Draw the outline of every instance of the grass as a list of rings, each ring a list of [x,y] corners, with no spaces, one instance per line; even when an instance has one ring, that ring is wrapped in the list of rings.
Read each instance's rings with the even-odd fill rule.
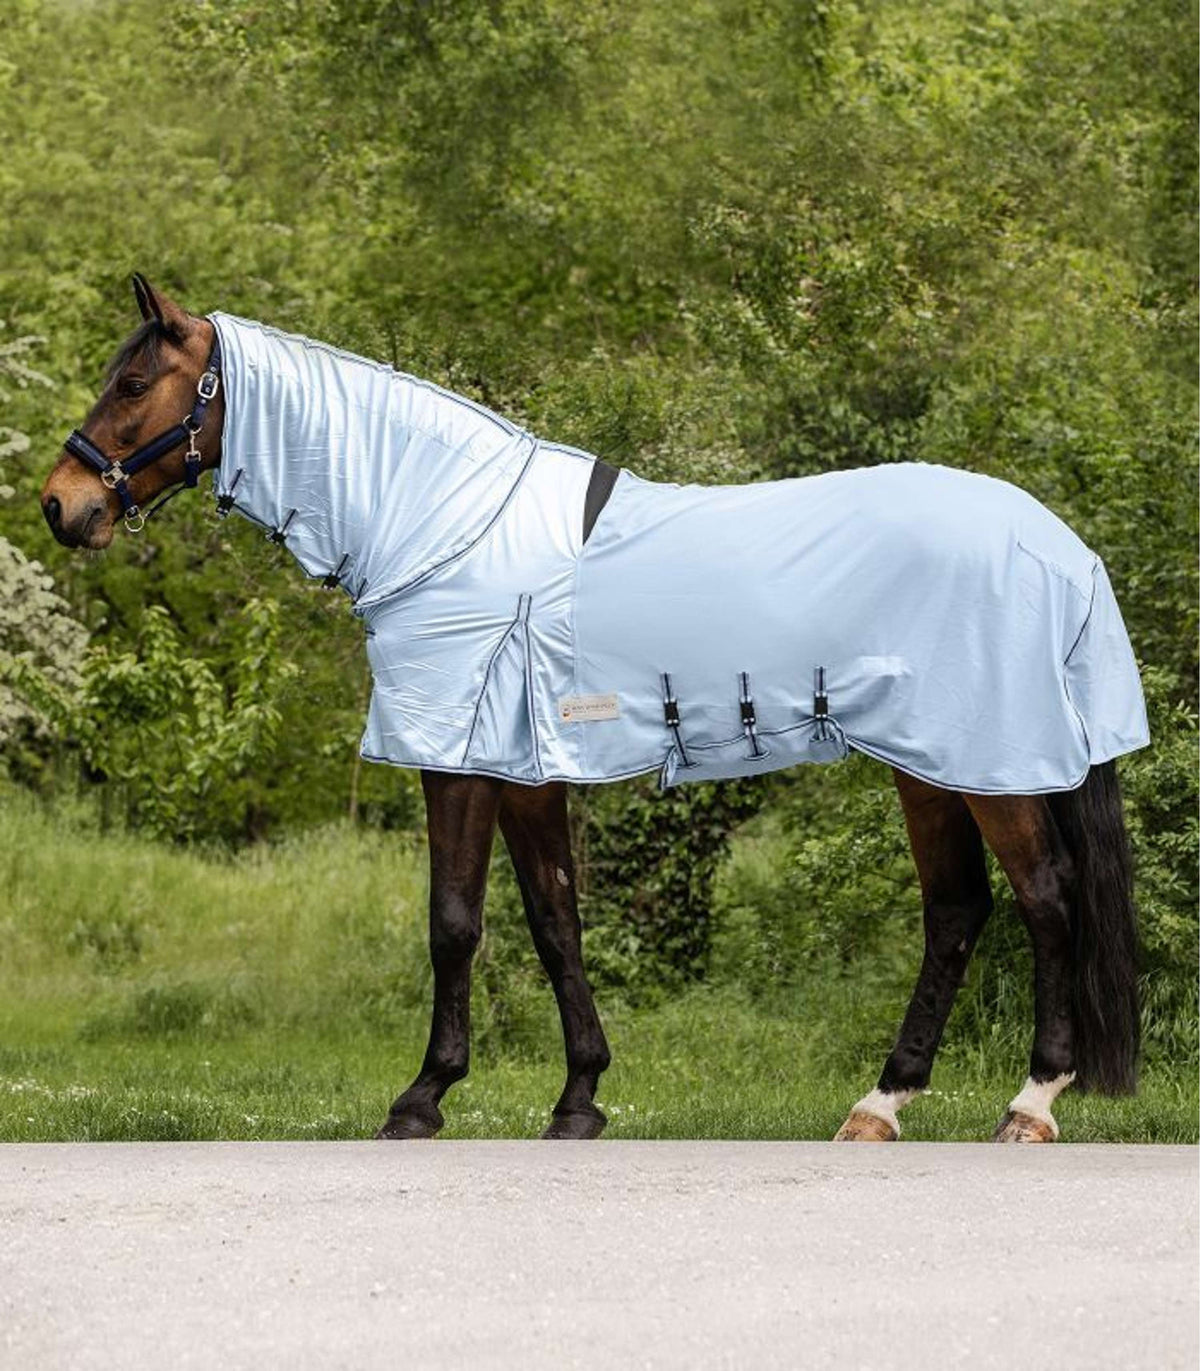
[[[423,855],[411,842],[341,829],[229,860],[169,850],[126,835],[98,833],[88,814],[48,814],[17,793],[0,799],[0,1140],[353,1138],[370,1136],[421,1060],[429,1006]],[[600,996],[615,1061],[599,1091],[612,1137],[828,1138],[875,1075],[902,1005],[857,997],[854,968],[842,984],[805,986],[786,1009],[753,1003],[735,986],[700,987],[655,1006],[632,1007],[611,995]],[[476,1052],[473,1074],[446,1098],[447,1137],[524,1137],[540,1132],[561,1085],[562,1050],[552,998],[506,940],[521,931],[502,917],[480,956],[492,964],[475,992]],[[989,1052],[976,1041],[947,1044],[928,1094],[904,1113],[907,1139],[985,1139],[1020,1082],[1022,1066],[1007,1044]],[[1067,1094],[1056,1109],[1065,1138],[1074,1141],[1195,1142],[1199,1094],[1193,1069],[1154,1063],[1136,1099],[1106,1100]],[[486,983],[512,988],[488,995]]]

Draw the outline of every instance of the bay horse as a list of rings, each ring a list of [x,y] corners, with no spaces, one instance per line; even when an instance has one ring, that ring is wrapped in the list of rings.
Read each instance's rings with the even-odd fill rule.
[[[979,793],[932,783],[897,765],[893,769],[923,898],[925,953],[909,1006],[875,1087],[854,1105],[835,1137],[845,1141],[891,1141],[899,1137],[898,1111],[926,1086],[952,1003],[992,904],[984,844],[994,853],[1013,890],[1034,956],[1035,1022],[1028,1077],[1001,1117],[993,1138],[1006,1142],[1050,1142],[1059,1136],[1051,1105],[1067,1085],[1118,1095],[1135,1090],[1139,1040],[1136,933],[1130,858],[1114,761],[1090,764],[1080,785],[1037,793]],[[611,1058],[584,967],[563,779],[531,784],[481,770],[463,773],[422,766],[430,865],[430,939],[435,991],[428,1047],[418,1075],[394,1102],[377,1136],[388,1139],[429,1138],[442,1128],[441,1098],[469,1069],[469,978],[481,931],[489,858],[497,826],[512,856],[532,937],[558,1002],[566,1051],[566,1081],[543,1138],[596,1138],[607,1122],[593,1097]],[[96,404],[56,461],[40,495],[44,517],[57,540],[67,547],[106,548],[120,520],[135,533],[162,502],[221,464],[227,414],[217,328],[210,318],[191,315],[137,274],[133,286],[143,322],[115,353]],[[613,470],[597,460],[588,480],[584,540],[612,485]],[[665,677],[666,721],[682,748],[677,702]],[[759,756],[747,681],[740,699],[741,720]],[[572,707],[606,718],[606,697],[586,697]],[[271,536],[283,543],[293,510]],[[325,579],[338,584],[341,566]]]

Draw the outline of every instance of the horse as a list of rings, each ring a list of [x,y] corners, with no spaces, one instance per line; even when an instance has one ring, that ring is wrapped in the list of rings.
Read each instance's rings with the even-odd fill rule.
[[[363,602],[381,641],[413,633],[413,616],[442,614],[444,699],[381,656],[364,754],[419,767],[427,814],[433,1007],[428,1046],[418,1074],[393,1102],[377,1137],[396,1140],[433,1137],[443,1126],[442,1097],[469,1069],[469,979],[480,938],[489,859],[497,827],[511,853],[532,938],[558,1001],[567,1077],[542,1138],[594,1139],[608,1122],[594,1097],[611,1056],[584,965],[567,810],[568,781],[614,779],[623,762],[574,764],[566,739],[616,737],[617,694],[571,695],[559,701],[552,729],[540,714],[531,595],[522,592],[472,649],[473,685],[459,700],[453,679],[475,619],[447,611],[435,597],[450,570],[477,564],[522,490],[542,491],[523,517],[535,519],[552,504],[544,481],[569,489],[566,566],[603,531],[605,507],[635,479],[573,448],[553,451],[541,489],[528,474],[537,447],[523,430],[468,402],[383,367],[286,337],[272,370],[253,353],[261,326],[190,314],[137,273],[132,280],[142,322],[116,351],[93,409],[66,442],[42,489],[41,508],[54,537],[66,547],[106,548],[120,521],[135,534],[164,502],[214,470],[220,514],[237,507],[294,551],[305,570]],[[1028,1075],[994,1130],[996,1142],[1043,1143],[1058,1139],[1053,1102],[1067,1086],[1114,1095],[1135,1091],[1139,1048],[1137,941],[1130,855],[1114,756],[1146,742],[1136,669],[1113,601],[1103,631],[1109,654],[1087,680],[1074,675],[1090,619],[1073,618],[1045,668],[1030,659],[1027,693],[1063,696],[1079,776],[1027,749],[1031,781],[972,785],[835,721],[823,665],[815,671],[813,705],[800,721],[765,727],[772,702],[739,673],[733,739],[698,744],[688,735],[682,689],[662,671],[661,719],[648,708],[629,727],[671,743],[665,781],[746,773],[857,748],[891,761],[923,901],[924,954],[910,1002],[876,1084],[848,1110],[838,1141],[895,1141],[900,1109],[927,1086],[952,1003],[993,905],[984,847],[1000,862],[1033,948],[1035,1011]],[[354,383],[380,393],[390,422],[404,422],[406,444],[468,445],[462,498],[421,484],[438,463],[408,466],[400,524],[374,504],[351,554],[329,539],[354,523],[356,507],[306,524],[287,503],[297,479],[280,447],[304,449],[303,485],[339,463],[329,499],[335,505],[355,482],[392,479],[358,472],[353,461],[381,469],[373,420],[327,407],[352,362]],[[1085,725],[1102,735],[1103,694],[1125,680],[1129,723],[1104,753]],[[772,504],[818,494],[817,478],[729,489],[732,510],[766,490]],[[1054,520],[1030,497],[992,481],[985,501],[1023,500],[1021,519]],[[257,459],[262,493],[245,495],[243,456],[228,457],[233,437]],[[1036,565],[1038,595],[1058,594],[1067,572],[1051,560]],[[871,686],[860,713],[903,688],[907,669]],[[454,724],[457,765],[419,740]],[[701,501],[707,492],[642,484],[646,499]],[[301,405],[311,432],[289,438],[287,405]],[[1028,587],[999,587],[998,606],[1028,598]],[[754,554],[736,541],[722,576]],[[986,751],[991,725],[976,730],[971,748]],[[668,575],[651,541],[649,573]],[[1103,578],[1102,563],[1091,553],[1083,574]],[[835,486],[858,501],[871,485]],[[610,657],[623,650],[622,629],[606,643]],[[1093,702],[1085,720],[1070,691]],[[900,580],[904,567],[883,566],[884,580]],[[606,532],[609,548],[622,544],[620,526]],[[604,757],[604,744],[588,742],[589,757]],[[559,538],[546,515],[544,541]],[[1055,520],[1055,538],[1075,538]]]

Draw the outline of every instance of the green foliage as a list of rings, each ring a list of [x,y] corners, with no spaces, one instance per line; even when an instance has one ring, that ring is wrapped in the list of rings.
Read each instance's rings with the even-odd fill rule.
[[[52,739],[55,721],[52,714],[38,704],[38,694],[73,691],[78,682],[79,660],[87,641],[87,631],[75,621],[65,600],[55,590],[53,581],[40,564],[0,536],[0,760],[11,773],[31,781],[38,775]],[[40,690],[28,688],[31,677],[41,684]]]
[[[736,843],[732,860],[722,869],[717,894],[717,928],[714,972],[718,979],[741,985],[769,1005],[794,996],[801,984],[825,980],[881,978],[894,987],[910,978],[921,947],[919,894],[897,795],[885,768],[856,756],[843,763],[835,777],[822,767],[789,788]]]
[[[383,358],[497,406],[546,435],[578,444],[657,479],[735,481],[910,459],[959,464],[1025,485],[1103,555],[1148,679],[1156,742],[1124,767],[1145,931],[1152,1051],[1194,1051],[1196,646],[1196,18],[1193,0],[1095,6],[1082,1],[652,0],[635,5],[499,0],[482,7],[394,0],[139,0],[78,5],[8,0],[0,65],[0,293],[3,480],[18,496],[1,507],[0,746],[13,773],[46,789],[72,782],[44,701],[70,695],[84,626],[98,650],[86,680],[93,708],[137,715],[106,733],[75,713],[74,738],[111,810],[156,833],[203,838],[300,835],[339,817],[401,831],[421,818],[414,778],[355,760],[368,686],[359,630],[347,612],[284,566],[255,529],[216,523],[194,498],[99,560],[73,559],[50,542],[34,498],[62,434],[88,410],[105,358],[135,319],[124,278],[141,268],[196,310],[220,306]],[[710,969],[758,998],[844,980],[864,987],[862,1053],[890,1033],[918,954],[916,900],[897,807],[877,769],[861,763],[739,787],[652,796],[647,785],[608,787],[575,798],[588,951],[599,979],[633,994]],[[546,1018],[514,888],[498,878],[479,1018],[501,1041],[534,1041]],[[1028,1014],[1027,966],[1016,920],[994,919],[954,1022],[981,1050]],[[360,911],[346,954],[347,984],[386,1023],[402,1011],[381,965],[396,924]],[[244,607],[273,600],[287,632],[263,631],[254,668]],[[731,830],[760,805],[763,813],[721,865]]]
[[[184,842],[197,836],[233,839],[253,831],[256,820],[253,797],[255,777],[271,755],[280,719],[278,699],[295,672],[276,650],[279,608],[271,602],[250,601],[231,631],[239,646],[228,680],[222,681],[208,662],[186,654],[180,633],[164,608],[151,606],[145,613],[136,650],[120,651],[101,645],[86,655],[79,692],[49,695],[65,733],[78,748],[89,771],[100,779],[113,778],[124,803],[126,821],[160,838]]]
[[[1125,761],[1121,773],[1135,866],[1136,891],[1143,956],[1144,1019],[1150,1051],[1174,1060],[1195,1061],[1199,1049],[1196,1008],[1195,954],[1200,942],[1200,888],[1196,856],[1198,845],[1197,815],[1200,804],[1197,783],[1198,730],[1194,707],[1175,697],[1169,672],[1149,667],[1144,671],[1153,745]]]
[[[72,617],[67,602],[55,592],[53,578],[8,539],[0,535],[0,766],[27,780],[35,781],[52,735],[52,721],[21,688],[22,679],[32,674],[49,689],[70,690],[77,682],[78,661],[88,634]],[[41,339],[26,335],[0,345],[0,412],[9,412],[14,390],[27,390],[31,385],[52,388],[51,380],[33,368],[29,359]],[[0,425],[0,461],[28,451],[30,438],[17,428]],[[0,501],[13,496],[14,488],[4,482],[4,470],[0,467]]]
[[[648,780],[624,788],[604,787],[576,791],[573,815],[578,883],[588,965],[599,979],[643,994],[670,991],[681,981],[705,974],[711,947],[712,888],[732,829],[761,805],[763,785],[747,780],[678,788],[658,795]]]
[[[369,1137],[423,1058],[429,1008],[423,851],[418,846],[341,823],[299,839],[228,854],[168,845],[120,831],[102,832],[89,804],[59,814],[14,787],[0,790],[0,941],[0,1140]],[[599,1093],[612,1137],[829,1138],[878,1066],[878,1038],[893,1029],[895,1008],[862,977],[841,985],[810,984],[770,1009],[733,986],[692,985],[657,1005],[630,1008],[610,991],[600,1004],[615,1058]],[[532,1137],[543,1127],[564,1079],[557,1015],[544,977],[519,986],[515,1003],[508,976],[497,976],[495,992],[477,986],[473,1072],[445,1100],[449,1137]],[[1065,1095],[1056,1110],[1068,1141],[1196,1142],[1197,1076],[1156,1061],[1148,1067],[1139,1098],[1115,1101]],[[1024,1071],[1023,1052],[943,1055],[932,1095],[905,1112],[906,1137],[967,1140],[986,1138]],[[508,928],[490,926],[483,957],[516,955],[498,947]]]

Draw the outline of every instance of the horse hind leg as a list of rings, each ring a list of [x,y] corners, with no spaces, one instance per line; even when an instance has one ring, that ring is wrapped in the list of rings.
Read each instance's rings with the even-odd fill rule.
[[[994,1141],[1027,1143],[1056,1141],[1060,1131],[1051,1111],[1056,1097],[1075,1077],[1072,999],[1073,959],[1072,901],[1074,896],[1074,864],[1044,798],[1033,796],[970,796],[968,802],[985,839],[1002,866],[1016,896],[1018,910],[1034,947],[1035,1027],[1029,1072],[1025,1085],[1009,1106],[993,1135]]]
[[[901,772],[894,772],[923,896],[925,948],[918,979],[894,1046],[885,1063],[876,1087],[855,1105],[836,1136],[837,1141],[892,1141],[899,1137],[898,1110],[929,1083],[935,1054],[956,994],[979,935],[991,911],[992,901],[980,831],[962,795],[929,785]]]

